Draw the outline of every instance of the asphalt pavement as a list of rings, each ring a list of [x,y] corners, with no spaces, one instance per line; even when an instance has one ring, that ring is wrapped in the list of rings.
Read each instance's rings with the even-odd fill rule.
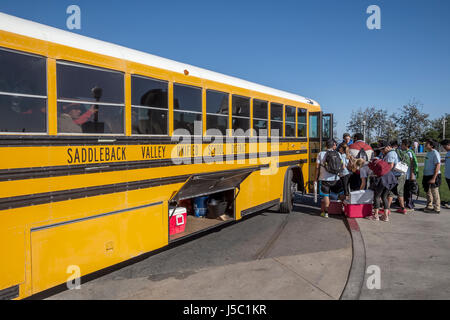
[[[319,211],[309,199],[309,204],[297,204],[292,214],[283,214],[271,211],[266,211],[247,217],[243,220],[208,233],[193,240],[178,244],[145,259],[82,284],[79,290],[66,290],[48,298],[51,299],[334,299],[339,299],[346,284],[352,260],[352,246],[350,233],[342,216],[332,216],[327,220],[318,215]]]

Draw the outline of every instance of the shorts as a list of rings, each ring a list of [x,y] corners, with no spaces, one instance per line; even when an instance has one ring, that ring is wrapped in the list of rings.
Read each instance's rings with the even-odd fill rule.
[[[404,197],[404,190],[406,179],[406,175],[404,174],[401,175],[396,177],[397,179],[398,184],[397,185],[394,189],[390,191],[388,197],[392,197],[395,195],[397,195],[399,197]]]
[[[319,195],[323,197],[329,197],[331,192],[339,194],[343,193],[343,188],[341,180],[338,180],[334,181],[319,181]]]

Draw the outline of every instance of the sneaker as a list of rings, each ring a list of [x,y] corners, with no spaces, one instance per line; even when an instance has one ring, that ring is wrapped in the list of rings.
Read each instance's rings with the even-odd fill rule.
[[[373,221],[378,221],[380,220],[378,215],[372,215],[366,218]]]
[[[397,213],[401,213],[406,215],[407,214],[407,210],[404,208],[400,208],[396,210]]]
[[[424,212],[427,213],[432,213],[436,211],[432,208],[430,208],[426,207],[425,209],[424,207]]]
[[[436,213],[436,214],[440,214],[440,210],[434,210],[432,211]]]
[[[328,214],[329,213],[323,212],[319,215],[322,217],[327,218],[329,217]]]
[[[382,215],[380,219],[380,220],[385,222],[389,222],[389,218],[388,215]]]
[[[444,207],[448,209],[450,209],[450,204],[449,203],[445,203]]]

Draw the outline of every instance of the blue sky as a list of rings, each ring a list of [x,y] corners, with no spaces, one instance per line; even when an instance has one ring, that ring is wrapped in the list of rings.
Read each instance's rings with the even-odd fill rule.
[[[139,1],[135,0],[119,1],[42,0],[38,1],[1,0],[0,11],[66,30],[66,8],[72,3],[81,7],[82,29],[75,32],[88,36],[234,76],[315,99],[321,104],[324,111],[334,113],[338,124],[338,134],[342,136],[351,111],[360,107],[377,106],[393,112],[414,98],[423,102],[425,112],[435,119],[450,109],[450,1],[444,0],[413,1],[403,0],[378,1],[350,0],[237,1],[233,0],[183,1]],[[367,7],[374,4],[381,8],[381,30],[370,30],[366,28]]]

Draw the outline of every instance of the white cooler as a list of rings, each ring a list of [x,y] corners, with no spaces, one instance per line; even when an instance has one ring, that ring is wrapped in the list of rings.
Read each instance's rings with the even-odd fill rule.
[[[373,202],[374,196],[374,192],[371,190],[357,190],[359,191],[354,191],[350,192],[350,196],[349,199],[350,204],[372,204]]]

